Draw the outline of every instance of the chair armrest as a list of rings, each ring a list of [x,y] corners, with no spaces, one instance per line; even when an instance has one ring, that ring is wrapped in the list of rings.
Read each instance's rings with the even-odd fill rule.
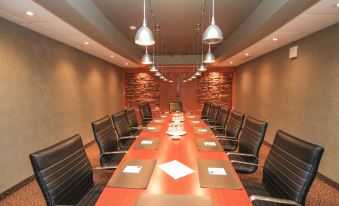
[[[146,127],[131,127],[131,129],[135,129],[140,130],[144,129]]]
[[[235,163],[249,165],[253,166],[262,167],[261,165],[255,163],[251,163],[242,161],[235,160],[231,160],[231,163]]]
[[[257,156],[250,154],[242,153],[232,152],[228,152],[226,153],[228,157],[228,155],[234,155],[243,156],[252,157],[258,160]]]
[[[97,171],[104,170],[113,170],[117,169],[118,166],[111,166],[107,167],[95,167],[91,169],[95,170],[99,170]]]
[[[276,198],[264,196],[256,195],[252,195],[251,194],[250,199],[252,202],[255,201],[264,201],[277,203],[284,204],[294,205],[298,206],[302,206],[301,204],[295,201],[286,199]]]
[[[153,120],[153,118],[147,117],[145,117],[141,119],[145,120]]]
[[[128,152],[126,151],[115,151],[111,152],[106,152],[101,154],[99,158],[100,158],[107,155],[120,154],[125,154]]]
[[[135,139],[139,136],[124,136],[126,137],[122,137],[118,138],[119,142],[121,140],[134,139]]]
[[[238,142],[238,139],[228,138],[216,138],[219,140],[225,141]]]
[[[225,127],[212,125],[208,127],[211,127],[209,128],[220,129],[225,129],[223,128]]]

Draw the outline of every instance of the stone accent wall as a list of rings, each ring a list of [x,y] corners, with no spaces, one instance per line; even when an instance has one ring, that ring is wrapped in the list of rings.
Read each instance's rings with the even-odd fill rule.
[[[197,87],[198,95],[197,93],[198,99],[198,104],[201,109],[202,107],[204,102],[211,102],[220,105],[224,107],[231,108],[232,106],[232,72],[206,72],[208,73],[203,73],[201,77],[198,78]]]
[[[142,73],[125,73],[124,78],[125,76],[125,106],[128,107],[138,107],[138,104],[145,101],[150,102],[152,108],[161,106],[160,105],[159,80],[153,74],[144,72]]]

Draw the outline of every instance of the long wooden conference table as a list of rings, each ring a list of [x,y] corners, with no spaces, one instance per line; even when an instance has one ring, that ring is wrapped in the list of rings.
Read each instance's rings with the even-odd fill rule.
[[[172,115],[167,113],[167,117],[163,116],[158,118],[164,121],[151,122],[148,126],[154,126],[161,127],[160,131],[152,132],[145,130],[140,134],[121,162],[118,168],[111,178],[115,176],[118,170],[125,166],[124,163],[129,159],[156,159],[156,164],[146,189],[136,189],[106,186],[96,204],[98,206],[132,206],[136,205],[138,199],[141,194],[157,194],[180,195],[206,196],[211,198],[214,206],[244,206],[252,204],[242,184],[240,189],[204,188],[201,187],[199,181],[198,160],[224,160],[229,162],[225,152],[221,151],[214,152],[198,151],[197,147],[196,138],[202,138],[211,140],[215,140],[214,134],[197,134],[194,130],[198,127],[208,127],[198,116],[185,115],[184,127],[187,134],[182,136],[180,140],[173,140],[164,132],[168,129],[168,125],[172,120]],[[195,171],[193,173],[175,180],[157,166],[171,161],[176,160],[189,167]],[[160,139],[157,150],[135,149],[136,145],[140,143],[141,139],[147,137]],[[240,179],[236,173],[234,178]],[[196,124],[191,124],[193,119]],[[232,166],[233,173],[235,172]]]

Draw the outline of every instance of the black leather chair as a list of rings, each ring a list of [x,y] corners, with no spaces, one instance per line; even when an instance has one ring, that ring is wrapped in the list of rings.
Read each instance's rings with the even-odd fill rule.
[[[225,128],[226,123],[228,118],[229,113],[229,109],[220,107],[215,121],[210,121],[208,122],[208,126],[211,128],[217,128],[221,129]]]
[[[208,125],[208,122],[215,122],[217,116],[219,111],[219,107],[221,106],[215,104],[211,104],[208,115],[207,119],[204,119],[204,120]]]
[[[142,122],[141,122],[143,126],[147,126],[148,123],[153,120],[152,113],[150,109],[150,106],[148,102],[144,102],[139,104],[139,109],[142,120]]]
[[[176,111],[180,112],[183,112],[183,107],[182,102],[170,102],[169,105],[169,111],[172,112],[178,112]]]
[[[65,205],[75,205],[90,206],[95,205],[96,202],[104,188],[104,185],[94,185],[93,180],[93,174],[91,165],[83,147],[83,144],[80,135],[77,134],[65,140],[29,155],[35,176],[48,206]]]
[[[262,182],[256,182],[244,181],[243,184],[254,206],[289,205],[305,205],[305,199],[317,172],[322,155],[324,151],[323,147],[313,144],[297,138],[285,132],[278,130],[271,148],[264,165]]]
[[[114,127],[111,119],[108,115],[104,117],[91,123],[94,136],[100,151],[100,163],[102,167],[109,167],[116,168],[126,153],[126,149],[129,149],[130,144],[126,143],[122,140],[119,141]]]
[[[140,130],[144,128],[141,126],[139,126],[139,124],[136,112],[134,108],[129,108],[125,110],[126,117],[128,122],[131,129],[138,129]]]
[[[206,119],[208,118],[208,114],[210,109],[211,103],[207,102],[204,102],[203,107],[201,113],[201,119]]]
[[[226,124],[226,127],[223,129],[215,128],[217,129],[212,128],[213,133],[215,134],[219,142],[223,147],[225,151],[232,151],[229,147],[229,140],[237,140],[244,121],[245,115],[241,113],[235,111],[231,111],[231,114],[229,119]]]
[[[132,145],[134,141],[137,137],[141,131],[142,130],[136,129],[131,129],[127,120],[126,115],[124,111],[123,111],[112,115],[112,119],[119,138],[119,141],[121,141],[128,145]]]
[[[233,139],[225,140],[224,145],[228,142],[229,146],[229,150],[235,150],[239,143],[239,148],[238,152],[228,152],[227,155],[236,171],[240,173],[245,173],[247,174],[254,173],[257,169],[259,151],[261,147],[266,131],[268,123],[263,121],[261,121],[251,117],[247,117],[245,121],[244,126],[241,130],[239,137],[239,141]],[[245,164],[242,162],[246,162]]]

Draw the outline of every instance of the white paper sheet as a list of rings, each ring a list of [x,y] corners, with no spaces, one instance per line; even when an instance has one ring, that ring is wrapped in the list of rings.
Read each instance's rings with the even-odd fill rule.
[[[193,124],[199,124],[200,122],[201,121],[194,120],[193,122],[192,120]]]
[[[208,168],[208,171],[210,175],[227,175],[227,174],[224,168]]]
[[[166,115],[162,115],[159,117],[163,118],[167,118],[167,116]]]
[[[140,173],[140,172],[142,168],[142,166],[126,166],[123,171],[125,173]]]
[[[141,144],[145,145],[149,145],[153,143],[153,141],[151,140],[143,140],[142,139]]]
[[[180,162],[176,160],[174,160],[167,163],[159,165],[158,167],[171,177],[176,180],[180,178],[188,175],[194,172],[195,171]]]
[[[199,132],[207,132],[207,129],[198,129]]]
[[[204,144],[206,146],[216,146],[216,142],[212,141],[208,142],[209,141],[205,141]]]
[[[155,130],[157,128],[155,127],[147,127],[148,130]]]

